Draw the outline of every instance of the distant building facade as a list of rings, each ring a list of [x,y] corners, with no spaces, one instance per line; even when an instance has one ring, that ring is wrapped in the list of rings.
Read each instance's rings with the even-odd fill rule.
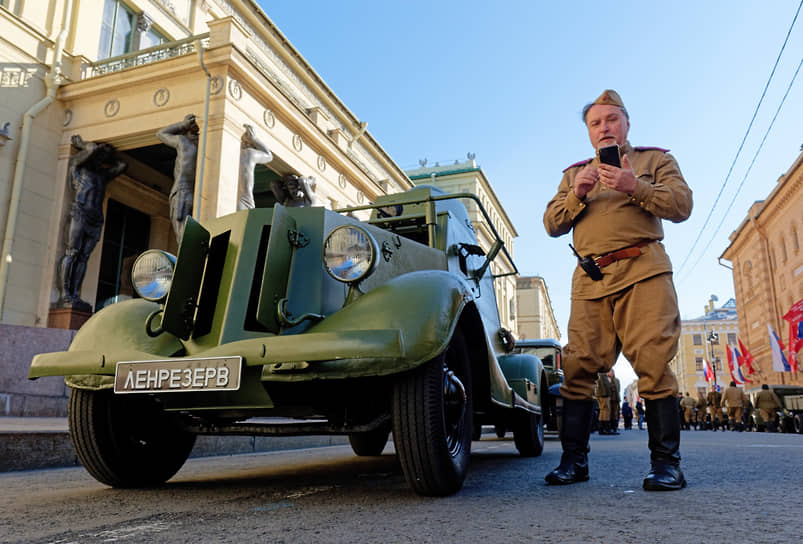
[[[803,373],[794,374],[773,370],[771,349],[767,325],[769,322],[784,344],[788,343],[789,325],[782,318],[792,305],[803,298],[803,250],[800,245],[803,232],[803,155],[802,152],[785,174],[781,176],[767,198],[752,205],[746,218],[729,237],[730,244],[720,257],[731,262],[736,299],[738,303],[738,319],[741,338],[754,357],[758,374],[757,386],[762,383],[779,384],[803,384]],[[798,365],[801,366],[802,355],[798,354]]]
[[[404,172],[415,185],[432,185],[448,193],[471,193],[477,195],[491,222],[505,246],[509,255],[514,258],[513,240],[518,235],[513,224],[483,171],[477,164],[472,153],[468,155],[467,161],[456,161],[452,164],[428,166],[423,159],[419,168]],[[491,272],[496,278],[494,283],[496,292],[501,325],[515,334],[517,330],[516,317],[516,270],[513,262],[508,259],[504,252],[500,252],[489,268]],[[476,203],[472,200],[463,200],[475,230],[479,246],[487,252],[495,238]]]
[[[548,338],[560,341],[561,337],[559,328],[555,318],[547,286],[543,278],[539,276],[532,276],[528,277],[519,277],[516,282],[517,287],[516,292],[517,324],[518,339],[531,339]]]
[[[736,299],[730,299],[721,306],[716,308],[717,297],[712,296],[705,308],[705,313],[698,318],[681,321],[681,334],[678,353],[670,365],[678,380],[680,392],[684,394],[687,392],[696,399],[699,393],[707,393],[715,384],[723,388],[730,384],[731,378],[727,362],[726,345],[736,346],[739,333],[737,314]],[[715,382],[706,382],[703,370],[703,360],[707,360],[711,366],[715,376]]]

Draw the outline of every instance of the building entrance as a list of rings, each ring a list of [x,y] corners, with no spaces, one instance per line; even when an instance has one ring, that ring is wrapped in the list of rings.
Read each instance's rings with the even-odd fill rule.
[[[136,296],[131,283],[130,272],[134,261],[139,254],[148,248],[150,233],[150,216],[110,198],[107,205],[95,307],[96,311],[107,305]]]

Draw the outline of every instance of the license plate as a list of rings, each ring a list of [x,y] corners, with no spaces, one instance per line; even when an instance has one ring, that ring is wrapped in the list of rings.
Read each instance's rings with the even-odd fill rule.
[[[142,393],[192,391],[219,391],[240,389],[242,358],[238,357],[222,357],[172,360],[136,361],[119,362],[116,368],[114,389],[115,393]]]

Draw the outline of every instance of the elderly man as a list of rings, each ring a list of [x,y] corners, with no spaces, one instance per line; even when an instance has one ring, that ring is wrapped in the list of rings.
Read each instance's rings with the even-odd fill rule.
[[[642,484],[645,490],[675,490],[687,486],[679,456],[680,420],[677,400],[678,384],[668,365],[678,349],[680,320],[670,260],[661,241],[664,237],[662,219],[680,223],[692,213],[692,195],[675,160],[666,150],[652,147],[632,147],[626,138],[630,127],[629,116],[618,93],[609,89],[583,109],[583,119],[594,150],[618,144],[619,167],[601,163],[599,156],[573,164],[565,170],[556,195],[548,204],[543,219],[548,234],[557,237],[573,231],[573,241],[579,260],[572,281],[571,315],[568,330],[569,341],[564,353],[563,411],[562,454],[560,465],[546,476],[547,484],[569,484],[588,480],[588,450],[594,381],[598,373],[611,369],[621,352],[628,359],[638,377],[639,395],[645,399],[652,467]]]

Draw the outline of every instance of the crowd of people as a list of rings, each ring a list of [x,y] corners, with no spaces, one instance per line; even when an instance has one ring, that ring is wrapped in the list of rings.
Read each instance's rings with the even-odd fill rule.
[[[736,386],[735,382],[730,382],[729,386],[722,392],[714,388],[706,394],[700,392],[695,400],[688,392],[678,395],[682,429],[687,430],[720,430],[743,431],[764,428],[768,431],[775,431],[777,426],[777,412],[781,407],[780,399],[764,384],[756,397],[755,406],[744,390]]]
[[[755,396],[755,405],[746,393],[733,382],[722,392],[715,389],[706,394],[700,392],[696,399],[688,392],[677,396],[682,430],[729,430],[738,432],[756,430],[777,431],[778,421],[778,412],[781,408],[780,399],[764,384],[761,391]],[[601,435],[619,435],[620,421],[624,430],[633,430],[634,418],[640,431],[644,429],[645,411],[642,400],[637,396],[634,409],[626,397],[619,403],[620,381],[614,376],[613,371],[599,374],[595,387],[595,395],[597,404],[594,428]]]

